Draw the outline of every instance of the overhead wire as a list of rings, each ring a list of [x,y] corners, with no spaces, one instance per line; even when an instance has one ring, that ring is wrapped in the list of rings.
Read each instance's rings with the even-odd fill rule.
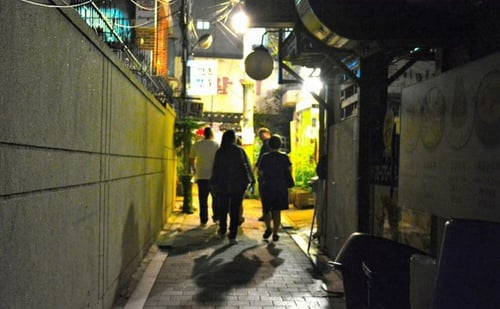
[[[140,28],[152,23],[154,22],[152,21],[147,21],[138,25],[126,25],[113,22],[113,25],[119,28],[130,29]],[[154,8],[152,9],[142,6],[134,0],[130,0],[133,4],[142,9],[147,10],[155,10]],[[156,8],[158,9],[162,7],[162,6],[166,4],[172,3],[175,1],[161,0],[157,0],[160,4],[161,5]],[[173,16],[174,16],[179,13],[178,10],[177,12],[173,12],[168,15],[163,17],[163,18],[167,18]],[[90,0],[89,2],[93,1],[94,0]]]
[[[226,23],[229,15],[232,11],[235,6],[232,1],[226,1],[215,5],[211,7],[215,9],[215,12],[207,13],[211,15],[208,20],[213,23]],[[87,5],[93,3],[93,0],[89,0],[81,3],[75,4],[71,4],[61,5],[41,3],[31,0],[18,0],[24,3],[37,6],[49,8],[74,8]],[[140,4],[134,0],[130,0],[131,3],[135,5],[135,6],[144,10],[149,10],[153,11],[155,10],[154,6],[153,8],[146,7]],[[122,28],[135,28],[143,26],[148,24],[150,22],[146,22],[140,25],[131,26],[114,23],[115,26]],[[178,0],[155,0],[163,5],[167,4],[172,5]],[[228,31],[233,32],[230,28],[225,25],[224,24],[223,28]],[[175,12],[170,14],[172,16],[176,14]],[[236,37],[235,33],[231,33],[232,35]]]
[[[228,40],[233,46],[234,44],[234,43],[232,39],[228,36],[228,34],[232,35],[235,39],[240,39],[236,33],[229,27],[224,23],[219,23],[215,26],[217,26],[221,28],[221,32]]]
[[[230,1],[226,1],[215,5],[206,7],[205,11],[203,12],[207,12],[205,14],[201,14],[197,16],[200,19],[202,19],[215,23],[224,18],[226,14],[227,16],[229,12],[226,12],[228,8],[228,7],[232,6]]]
[[[67,4],[63,5],[51,4],[42,3],[31,0],[18,0],[21,2],[32,5],[49,8],[73,8],[86,5],[92,3],[93,1],[94,0],[89,0],[81,3],[75,4]],[[135,6],[144,10],[153,11],[157,8],[154,7],[150,8],[144,6],[140,4],[136,1],[135,0],[131,0],[129,1],[135,5]],[[172,5],[177,0],[155,0],[160,3],[162,4],[160,5]]]
[[[208,10],[207,16],[209,21],[217,26],[221,29],[225,36],[229,38],[227,34],[228,32],[233,38],[238,38],[238,36],[231,28],[226,25],[228,17],[236,6],[233,1],[229,0],[221,3],[216,4],[210,7],[215,10],[213,11]],[[41,3],[31,0],[18,0],[24,3],[37,6],[49,8],[74,8],[91,4],[97,7],[93,0],[89,0],[81,3],[61,5]],[[110,25],[120,28],[129,29],[139,28],[147,25],[151,23],[149,20],[139,25],[127,25],[111,22],[106,19],[106,22]],[[151,8],[142,5],[135,0],[130,0],[130,2],[140,9],[154,11],[155,7]],[[160,3],[160,7],[165,4],[173,6],[179,0],[154,0]],[[175,15],[179,12],[172,12],[169,16]],[[195,33],[194,25],[190,26],[194,29],[189,29]]]
[[[229,3],[217,11],[216,12],[216,22],[219,22],[223,20],[225,23],[227,20],[227,19],[233,8],[233,7],[230,1]]]
[[[67,8],[76,8],[90,4],[97,13],[106,26],[109,28],[112,34],[122,44],[122,48],[125,52],[133,61],[136,68],[140,75],[145,75],[152,84],[158,89],[160,88],[155,80],[152,79],[142,66],[142,64],[135,56],[122,39],[116,32],[113,27],[132,28],[139,27],[147,24],[150,22],[146,22],[140,25],[132,26],[121,25],[110,21],[100,10],[93,0],[89,0],[81,3],[75,4],[71,4],[61,5],[41,3],[35,1],[29,0],[18,0],[24,3],[41,7],[62,9]],[[172,3],[171,1],[165,0],[155,0],[162,4],[161,5],[165,4]],[[131,1],[134,5],[139,6],[143,9],[148,9],[143,6],[132,0]]]
[[[151,8],[146,7],[133,0],[130,0],[130,2],[134,4],[137,7],[144,10],[148,11],[152,11],[156,10],[156,6],[155,6]]]
[[[85,2],[76,4],[59,5],[53,4],[40,3],[35,1],[29,0],[18,0],[20,1],[27,4],[43,7],[48,8],[73,8],[89,4],[93,1],[91,0],[89,0]]]
[[[147,25],[152,24],[155,22],[153,21],[146,21],[146,22],[136,25],[125,25],[114,22],[113,25],[119,28],[128,29],[132,29],[144,27]]]

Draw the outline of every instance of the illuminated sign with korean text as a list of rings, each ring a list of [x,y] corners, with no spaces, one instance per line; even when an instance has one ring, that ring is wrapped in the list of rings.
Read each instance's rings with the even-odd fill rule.
[[[217,78],[217,65],[216,61],[210,60],[190,60],[188,63],[190,75],[190,80],[189,78],[190,85],[186,92],[190,95],[213,95],[217,94],[218,87]]]

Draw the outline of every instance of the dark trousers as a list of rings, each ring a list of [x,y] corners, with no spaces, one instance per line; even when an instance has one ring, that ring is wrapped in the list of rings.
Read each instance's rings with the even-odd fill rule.
[[[262,215],[263,216],[267,213],[264,211],[264,207],[262,201],[262,178],[259,177],[258,182],[258,188],[261,201]]]
[[[211,193],[210,186],[210,180],[206,179],[197,179],[198,189],[198,195],[199,203],[200,211],[199,209],[200,222],[203,224],[207,223],[208,219],[208,197]],[[214,197],[212,193],[212,210],[215,218],[217,217],[216,212],[217,214],[216,207],[216,202]]]
[[[229,232],[229,239],[235,239],[237,235],[239,224],[241,207],[243,199],[243,192],[239,192],[237,193],[219,193],[217,197],[219,208],[219,216],[220,221],[219,226],[219,233],[223,235],[227,232],[227,218],[228,212],[230,217]]]

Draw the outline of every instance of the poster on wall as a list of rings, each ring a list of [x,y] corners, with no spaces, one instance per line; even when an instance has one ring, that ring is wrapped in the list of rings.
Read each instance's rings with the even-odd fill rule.
[[[187,90],[188,95],[213,95],[217,94],[217,62],[214,60],[190,60],[188,63],[190,78],[189,88]]]
[[[466,218],[496,221],[500,220],[500,54],[494,54],[445,73],[435,78],[404,89],[402,93],[401,118],[401,138],[399,196],[401,206],[430,213],[447,218]]]

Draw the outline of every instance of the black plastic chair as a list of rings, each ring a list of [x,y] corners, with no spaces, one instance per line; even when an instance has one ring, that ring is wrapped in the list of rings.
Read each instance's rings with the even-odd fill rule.
[[[395,308],[400,309],[409,308],[409,268],[411,254],[426,254],[415,248],[384,238],[362,233],[353,233],[347,240],[336,257],[330,264],[333,268],[340,270],[343,279],[346,307],[350,309],[367,308]]]
[[[441,250],[438,262],[436,285],[434,291],[433,308],[437,309],[466,308],[471,309],[500,308],[500,223],[470,220],[453,219],[446,222]]]

